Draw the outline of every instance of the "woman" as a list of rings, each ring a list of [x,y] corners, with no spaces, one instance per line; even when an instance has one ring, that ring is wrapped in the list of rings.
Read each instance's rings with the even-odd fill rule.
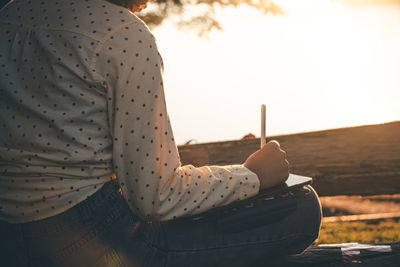
[[[162,63],[154,38],[144,23],[133,14],[146,7],[147,2],[124,0],[75,0],[65,1],[43,0],[14,0],[0,10],[0,67],[0,167],[0,202],[1,260],[12,266],[170,266],[203,265],[250,266],[272,258],[273,254],[288,254],[300,252],[316,239],[318,234],[321,216],[318,198],[311,188],[295,193],[298,205],[297,210],[278,222],[255,227],[236,233],[221,231],[212,220],[194,220],[191,216],[256,195],[259,190],[284,182],[288,175],[288,163],[277,142],[270,142],[247,159],[244,164],[225,166],[181,166],[165,105],[162,77]]]

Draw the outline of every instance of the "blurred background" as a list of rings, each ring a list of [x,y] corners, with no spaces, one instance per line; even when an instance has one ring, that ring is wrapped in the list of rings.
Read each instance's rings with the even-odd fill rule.
[[[316,243],[368,242],[377,243],[400,241],[400,54],[400,0],[173,0],[157,0],[141,16],[151,27],[156,37],[165,65],[165,94],[177,144],[214,142],[240,139],[250,133],[260,136],[260,104],[267,105],[267,136],[398,121],[390,124],[276,137],[288,154],[292,171],[313,177],[313,185],[320,194],[324,217],[320,235]],[[241,162],[259,146],[258,139],[178,147],[182,161],[200,166],[207,164],[231,164]]]
[[[260,121],[260,104],[265,103],[267,107],[267,135],[273,135],[386,122],[400,120],[400,0],[278,0],[274,1],[228,0],[184,0],[168,1],[151,2],[146,12],[139,14],[150,26],[155,35],[165,66],[165,88],[167,104],[177,143],[182,144],[191,139],[196,143],[239,139],[250,132],[259,137]]]

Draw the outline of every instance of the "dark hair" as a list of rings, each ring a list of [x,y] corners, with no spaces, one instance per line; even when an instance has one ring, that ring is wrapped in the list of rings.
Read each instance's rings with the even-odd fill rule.
[[[134,4],[135,0],[105,0],[112,3],[123,7],[128,8],[132,6]]]
[[[132,7],[139,6],[148,2],[148,0],[105,0],[107,1],[120,6],[131,9]]]

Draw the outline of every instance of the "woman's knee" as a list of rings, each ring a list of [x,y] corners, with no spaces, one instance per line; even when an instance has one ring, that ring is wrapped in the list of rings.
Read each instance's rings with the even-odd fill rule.
[[[310,186],[306,186],[298,192],[296,192],[296,196],[298,205],[298,212],[303,219],[304,223],[304,228],[305,232],[316,238],[318,237],[321,224],[322,216],[322,211],[320,201],[318,196],[315,190]]]

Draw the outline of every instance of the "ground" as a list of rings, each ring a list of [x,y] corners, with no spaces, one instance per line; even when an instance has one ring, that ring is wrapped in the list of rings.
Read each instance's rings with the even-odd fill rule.
[[[316,242],[317,244],[328,243],[357,242],[362,243],[376,243],[395,242],[400,240],[400,218],[387,219],[366,221],[323,223],[321,229],[320,236]],[[381,213],[392,212],[396,212],[400,211],[400,194],[395,195],[385,195],[365,197],[355,196],[351,197],[347,196],[322,197],[321,200],[324,216],[334,216],[354,214]]]

